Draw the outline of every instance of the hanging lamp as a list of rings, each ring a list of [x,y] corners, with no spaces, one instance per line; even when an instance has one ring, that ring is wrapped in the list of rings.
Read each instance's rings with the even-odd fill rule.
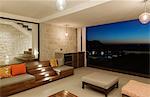
[[[56,0],[56,5],[57,9],[61,11],[65,9],[66,5],[66,0]]]
[[[144,8],[144,13],[143,13],[139,16],[139,20],[142,24],[146,24],[150,22],[150,13],[147,12],[147,4],[148,0],[144,0],[145,3]]]
[[[68,34],[67,27],[69,25],[66,25],[66,30],[65,35],[67,38]]]

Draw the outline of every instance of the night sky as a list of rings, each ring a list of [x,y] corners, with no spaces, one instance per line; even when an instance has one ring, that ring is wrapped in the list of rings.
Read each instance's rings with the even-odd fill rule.
[[[98,40],[103,43],[113,43],[117,44],[124,43],[150,43],[150,23],[145,25],[141,24],[138,20],[130,20],[132,21],[128,21],[115,23],[100,25],[97,26],[87,27],[87,40],[90,41],[94,40]]]

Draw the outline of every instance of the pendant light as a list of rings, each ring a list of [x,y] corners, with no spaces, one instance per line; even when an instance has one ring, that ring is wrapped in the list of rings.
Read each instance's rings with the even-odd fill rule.
[[[57,9],[61,11],[65,9],[66,5],[66,0],[56,0],[56,5]]]
[[[150,13],[147,12],[147,1],[149,0],[144,0],[145,4],[144,9],[145,10],[144,13],[143,13],[139,16],[139,20],[142,24],[146,24],[150,22]]]
[[[68,35],[67,26],[66,24],[66,30],[65,35],[67,38]]]

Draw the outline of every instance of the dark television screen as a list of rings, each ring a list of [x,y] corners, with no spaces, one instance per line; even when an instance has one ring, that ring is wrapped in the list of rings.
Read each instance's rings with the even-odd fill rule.
[[[87,34],[87,44],[88,60],[88,64],[89,66],[100,67],[113,68],[121,70],[134,72],[146,74],[149,74],[149,65],[150,45],[150,23],[146,24],[142,24],[137,20],[129,20],[131,21],[127,21],[115,23],[100,25],[88,27],[86,28]]]

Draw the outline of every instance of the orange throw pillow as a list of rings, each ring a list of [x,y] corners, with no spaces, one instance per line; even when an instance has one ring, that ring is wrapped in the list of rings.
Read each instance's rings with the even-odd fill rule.
[[[6,66],[4,67],[0,67],[0,78],[4,78],[11,77],[11,67],[10,66]]]
[[[54,57],[54,59],[50,59],[50,63],[51,67],[57,67],[58,65],[57,61]]]
[[[12,74],[13,76],[23,74],[27,73],[26,72],[26,65],[24,64],[19,64],[15,65],[11,65],[12,70]]]

